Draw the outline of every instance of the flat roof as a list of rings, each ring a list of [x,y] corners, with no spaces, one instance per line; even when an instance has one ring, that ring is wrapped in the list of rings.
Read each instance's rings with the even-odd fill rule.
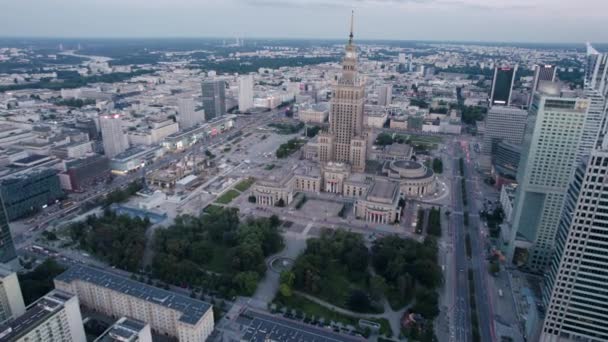
[[[77,264],[55,278],[55,280],[67,283],[75,281],[81,281],[90,283],[132,296],[149,302],[153,304],[160,305],[181,312],[182,316],[178,320],[184,323],[193,325],[197,323],[212,307],[209,303],[169,291],[155,287],[101,270]]]
[[[29,306],[24,314],[9,322],[0,326],[0,340],[5,341],[11,341],[16,340],[23,336],[63,308],[65,303],[74,296],[74,295],[55,289]]]
[[[379,180],[374,182],[368,195],[372,197],[388,199],[393,199],[395,192],[399,187],[397,183],[388,181],[381,181]]]
[[[275,316],[264,314],[256,311],[248,310],[239,317],[240,323],[247,326],[246,332],[240,341],[263,342],[267,341],[288,342],[356,342],[365,341],[365,339],[360,337],[343,335],[327,329],[319,328],[305,324]]]
[[[132,318],[126,317],[122,317],[105,331],[104,333],[97,338],[94,342],[133,342],[137,341],[140,332],[146,327],[147,323]]]

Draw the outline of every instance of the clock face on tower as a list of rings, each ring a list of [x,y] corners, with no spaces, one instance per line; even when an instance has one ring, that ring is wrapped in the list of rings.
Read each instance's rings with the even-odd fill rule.
[[[346,57],[349,58],[354,58],[355,56],[355,55],[352,51],[348,51],[347,53],[346,51]]]

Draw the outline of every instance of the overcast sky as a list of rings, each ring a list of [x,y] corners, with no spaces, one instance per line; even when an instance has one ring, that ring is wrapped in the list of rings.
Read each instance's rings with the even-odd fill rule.
[[[608,42],[608,0],[0,0],[0,36],[89,37],[226,37],[345,38],[348,33],[348,22],[351,8],[355,10],[355,38],[366,39],[498,41],[533,42]]]

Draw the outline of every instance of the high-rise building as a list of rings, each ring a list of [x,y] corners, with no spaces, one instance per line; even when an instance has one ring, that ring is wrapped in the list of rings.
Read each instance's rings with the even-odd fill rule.
[[[129,145],[127,137],[122,126],[122,116],[118,114],[111,115],[103,115],[99,116],[100,125],[104,150],[105,155],[109,158],[112,158],[118,154],[123,152],[128,149]]]
[[[391,104],[392,98],[392,85],[383,85],[379,87],[378,94],[378,105],[385,106],[387,106]]]
[[[141,283],[121,276],[84,266],[77,265],[72,267],[54,279],[55,288],[77,295],[83,306],[109,316],[125,316],[148,323],[154,331],[176,338],[180,341],[205,341],[213,331],[214,323],[213,311],[211,305],[205,302]]]
[[[9,220],[6,211],[5,206],[5,202],[0,193],[0,248],[0,263],[9,264],[17,261],[17,255],[11,233],[9,224]]]
[[[25,313],[13,320],[5,324],[0,326],[0,340],[10,342],[49,341],[76,342],[87,342],[86,338],[80,310],[78,298],[74,295],[58,290],[54,290],[27,307]]]
[[[351,17],[351,30],[348,43],[346,47],[346,52],[342,62],[342,73],[333,88],[330,106],[329,132],[319,135],[319,155],[322,162],[332,161],[348,163],[352,166],[352,170],[356,172],[364,172],[366,157],[366,140],[363,130],[363,123],[365,92],[365,81],[359,74],[357,68],[357,58],[356,47],[353,43],[353,21]]]
[[[0,323],[4,322],[22,315],[25,311],[25,307],[23,298],[18,279],[16,273],[3,267],[0,267]]]
[[[3,199],[7,217],[11,221],[27,216],[40,210],[45,206],[51,204],[64,195],[61,185],[57,170],[53,169],[41,169],[8,176],[0,181],[0,192]]]
[[[238,101],[239,110],[242,114],[246,112],[253,107],[253,93],[254,83],[252,75],[241,75],[238,80],[238,88],[239,92],[238,97]]]
[[[533,97],[537,90],[540,83],[543,82],[555,82],[556,73],[557,69],[555,65],[544,64],[542,65],[534,65],[534,76],[530,95],[528,105],[529,106],[531,105]]]
[[[526,126],[528,113],[524,110],[514,107],[492,106],[488,112],[486,120],[483,144],[481,150],[484,155],[491,155],[495,148],[496,144],[502,141],[517,145],[522,144]]]
[[[205,113],[205,117],[208,122],[213,119],[224,115],[226,111],[225,94],[225,80],[207,80],[202,82],[202,90],[203,106]]]
[[[508,66],[498,67],[495,68],[493,81],[491,90],[490,99],[490,106],[500,105],[505,106],[510,106],[511,102],[512,89],[517,71],[518,66],[516,65],[513,67]]]
[[[178,101],[178,120],[179,128],[183,130],[194,126],[199,123],[205,121],[204,112],[201,111],[197,112],[195,107],[195,102],[193,98],[179,98]]]
[[[515,263],[534,271],[543,271],[549,262],[554,246],[554,240],[566,191],[571,177],[574,172],[579,152],[579,146],[583,133],[590,101],[584,98],[570,98],[561,96],[558,85],[554,83],[543,83],[535,97],[528,118],[517,179],[519,184],[514,205],[513,226],[509,248],[509,255]]]
[[[563,212],[558,228],[555,252],[548,270],[545,274],[545,282],[543,290],[543,300],[547,308],[540,342],[578,341],[595,342],[608,341],[608,307],[606,303],[608,299],[608,291],[606,287],[608,283],[608,224],[608,196],[608,186],[606,182],[608,175],[608,149],[593,150],[587,163],[580,163],[568,190]]]

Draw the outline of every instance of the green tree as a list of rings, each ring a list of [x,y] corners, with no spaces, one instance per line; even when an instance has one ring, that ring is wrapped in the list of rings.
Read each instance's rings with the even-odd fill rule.
[[[386,282],[386,280],[381,276],[375,275],[377,276],[373,276],[370,280],[370,286],[369,284],[371,298],[376,301],[379,301],[386,292],[388,288]]]
[[[385,133],[380,133],[377,137],[375,143],[375,145],[381,146],[385,146],[393,144],[393,139],[391,134]]]
[[[257,287],[260,277],[257,272],[249,271],[241,272],[236,274],[234,278],[234,282],[241,293],[247,296],[253,295]]]

